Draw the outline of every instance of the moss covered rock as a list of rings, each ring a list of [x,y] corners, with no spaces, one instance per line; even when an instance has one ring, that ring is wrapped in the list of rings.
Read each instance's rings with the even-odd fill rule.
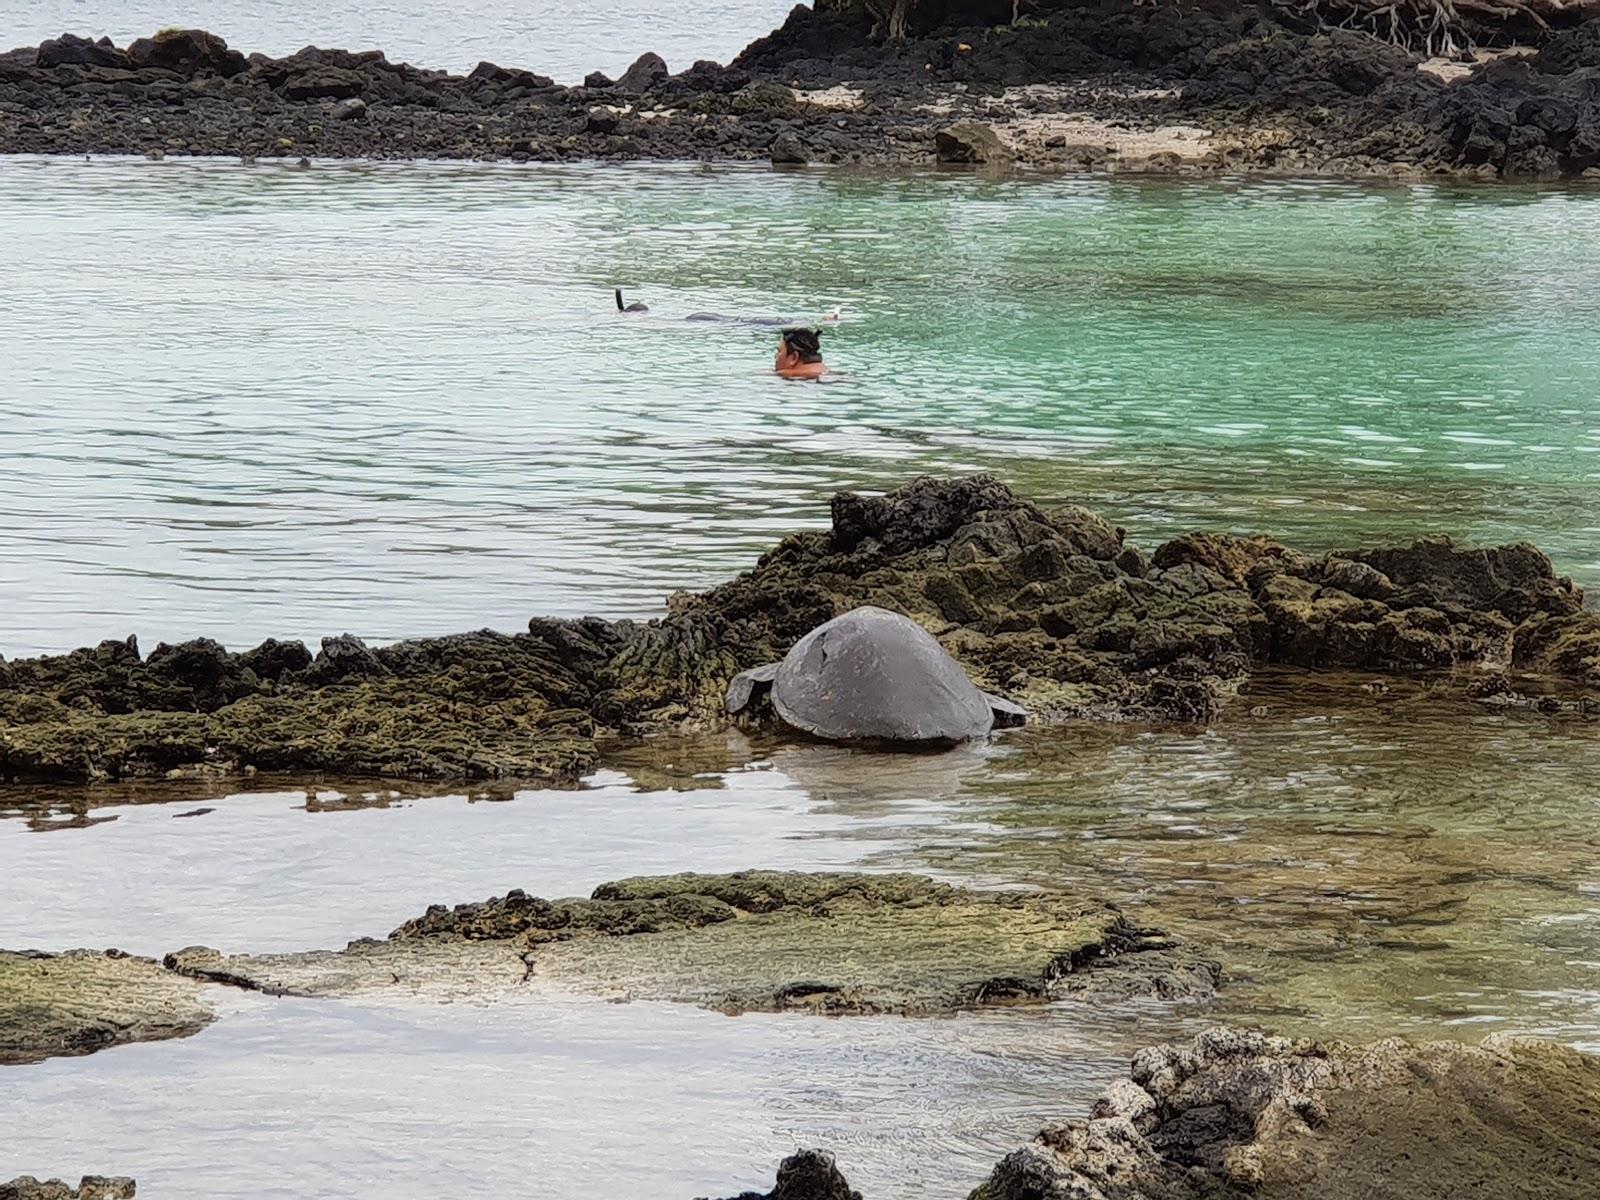
[[[589,899],[545,900],[516,891],[481,903],[432,908],[382,941],[359,941],[340,952],[231,956],[196,947],[168,956],[168,965],[185,974],[280,994],[341,995],[394,988],[481,992],[517,987],[529,980],[620,999],[671,999],[733,1012],[796,1009],[834,1013],[926,1013],[1071,995],[1209,996],[1218,980],[1216,965],[1183,953],[1169,938],[1131,926],[1113,906],[1059,893],[969,891],[917,876],[753,871],[724,875],[691,874],[628,879],[600,886]]]
[[[110,951],[75,950],[62,953],[0,951],[0,1065],[33,1062],[54,1056],[83,1055],[117,1044],[189,1036],[214,1019],[195,982],[171,973],[152,960]]]
[[[1477,1047],[1454,1043],[1411,1044],[1395,1039],[1364,1046],[1296,1041],[1222,1027],[1201,1034],[1188,1044],[1147,1049],[1135,1056],[1131,1077],[1109,1087],[1089,1118],[1045,1129],[1031,1145],[1004,1158],[971,1200],[1307,1200],[1366,1200],[1380,1195],[1422,1200],[1517,1196],[1572,1200],[1592,1196],[1600,1170],[1600,1059],[1551,1044],[1496,1036]]]

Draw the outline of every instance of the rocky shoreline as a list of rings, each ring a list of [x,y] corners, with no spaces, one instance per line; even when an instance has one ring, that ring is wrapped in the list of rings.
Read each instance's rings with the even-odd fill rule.
[[[1203,1032],[1186,1044],[1146,1047],[1134,1057],[1129,1078],[1115,1081],[1096,1102],[1089,1117],[1047,1127],[1031,1144],[1004,1157],[967,1200],[1365,1200],[1380,1196],[1417,1200],[1523,1196],[1551,1200],[1581,1200],[1591,1196],[1600,1161],[1600,1059],[1544,1042],[1491,1035],[1480,1047],[1451,1042],[1413,1044],[1395,1038],[1362,1046],[1286,1039],[1220,1026]],[[783,1162],[772,1193],[747,1193],[733,1200],[860,1200],[830,1155],[809,1149]]]
[[[983,690],[1024,706],[1035,723],[1077,719],[1203,723],[1213,718],[1258,667],[1433,673],[1486,704],[1586,714],[1600,709],[1600,614],[1585,609],[1583,592],[1528,543],[1476,551],[1437,537],[1401,547],[1307,555],[1264,536],[1186,534],[1147,554],[1101,517],[1076,507],[1046,512],[989,476],[950,480],[923,479],[885,496],[836,495],[831,529],[788,536],[744,575],[703,593],[670,596],[665,617],[649,622],[531,618],[527,634],[471,633],[371,648],[351,635],[326,638],[315,657],[302,643],[271,641],[237,654],[206,638],[141,653],[132,637],[59,656],[0,662],[0,782],[28,783],[326,773],[348,778],[573,782],[597,765],[599,739],[723,725],[726,688],[737,673],[777,660],[814,627],[864,603],[904,614],[931,632]]]
[[[0,154],[224,155],[245,160],[341,158],[545,161],[646,159],[745,160],[922,166],[937,162],[1125,172],[1570,178],[1600,172],[1600,20],[1564,29],[1528,24],[1525,43],[1446,62],[1367,34],[1332,29],[1273,4],[1039,4],[1015,23],[958,3],[939,7],[892,43],[874,38],[870,13],[847,4],[795,9],[780,30],[753,43],[728,66],[703,61],[675,73],[656,55],[644,55],[618,81],[592,74],[580,87],[561,86],[532,70],[482,63],[465,77],[389,62],[379,50],[306,49],[282,59],[239,53],[214,33],[169,30],[123,48],[70,35],[0,55]]]

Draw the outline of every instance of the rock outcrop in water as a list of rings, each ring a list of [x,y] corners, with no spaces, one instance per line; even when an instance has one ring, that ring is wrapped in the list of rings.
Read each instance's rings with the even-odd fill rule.
[[[594,73],[580,87],[562,87],[533,71],[484,62],[464,76],[389,62],[381,51],[307,48],[283,58],[241,54],[204,30],[169,30],[122,47],[69,35],[0,55],[0,153],[206,154],[259,159],[272,157],[469,158],[555,161],[600,158],[730,159],[931,164],[941,160],[1133,171],[1418,174],[1440,172],[1549,178],[1600,170],[1600,20],[1570,28],[1506,25],[1484,46],[1528,42],[1487,61],[1434,63],[1382,38],[1320,25],[1311,7],[1168,3],[1083,6],[1042,0],[1024,21],[1002,24],[1011,13],[974,4],[924,5],[901,42],[875,41],[864,5],[795,7],[782,28],[752,44],[728,67],[702,62],[676,73],[647,53],[616,82]],[[1458,21],[1491,9],[1448,7]],[[1567,6],[1551,14],[1570,21],[1583,10]]]
[[[173,974],[152,960],[110,951],[77,950],[59,954],[0,951],[0,1066],[34,1062],[50,1057],[88,1054],[117,1044],[190,1036],[208,1024],[214,1015],[193,982]]]
[[[421,779],[514,777],[568,779],[593,764],[594,698],[589,683],[570,674],[557,648],[534,636],[512,637],[487,631],[371,649],[349,635],[325,639],[315,660],[302,644],[271,642],[237,655],[206,639],[159,647],[143,658],[132,637],[65,655],[0,664],[0,774],[9,779],[86,781],[191,772],[314,771]]]
[[[730,1200],[862,1200],[861,1194],[850,1187],[831,1155],[819,1150],[801,1150],[783,1161],[778,1168],[775,1185],[769,1193],[746,1192]]]
[[[300,643],[269,642],[239,654],[204,639],[140,654],[132,638],[60,656],[0,663],[0,780],[40,781],[263,771],[438,779],[573,779],[596,764],[596,734],[707,725],[721,720],[728,683],[740,672],[778,659],[817,625],[865,604],[902,612],[931,632],[983,690],[1019,701],[1035,719],[1209,720],[1257,664],[1401,671],[1470,668],[1499,688],[1507,669],[1534,672],[1591,690],[1600,688],[1600,615],[1584,610],[1582,593],[1529,544],[1470,551],[1438,538],[1403,547],[1307,555],[1265,537],[1187,534],[1146,555],[1103,519],[1079,507],[1044,511],[989,476],[923,480],[885,496],[835,496],[832,529],[791,535],[762,557],[753,570],[706,592],[669,597],[667,617],[646,623],[532,618],[527,634],[473,633],[370,648],[353,636],[326,638],[314,659]]]
[[[32,1176],[22,1176],[6,1182],[0,1182],[0,1200],[133,1200],[136,1194],[135,1180],[125,1177],[90,1176],[83,1176],[76,1189],[59,1179],[40,1180]]]
[[[1089,1119],[1048,1128],[1031,1145],[1004,1158],[970,1200],[1337,1200],[1390,1196],[1416,1200],[1519,1196],[1572,1200],[1592,1196],[1600,1170],[1600,1059],[1548,1043],[1491,1037],[1480,1048],[1454,1043],[1409,1044],[1396,1039],[1363,1046],[1295,1041],[1231,1029],[1212,1029],[1185,1045],[1148,1048],[1134,1058],[1132,1077],[1108,1088]]]
[[[915,876],[748,871],[729,875],[690,874],[627,879],[602,885],[588,899],[544,900],[515,891],[486,902],[431,909],[384,939],[353,942],[345,951],[228,956],[200,947],[167,955],[166,966],[182,974],[279,995],[338,996],[399,989],[434,994],[481,994],[523,986],[529,979],[620,999],[668,999],[731,1012],[798,1010],[833,1014],[945,1012],[995,1003],[1066,996],[1205,998],[1219,981],[1216,964],[1187,953],[1159,932],[1131,926],[1114,907],[1061,893],[967,891]]]

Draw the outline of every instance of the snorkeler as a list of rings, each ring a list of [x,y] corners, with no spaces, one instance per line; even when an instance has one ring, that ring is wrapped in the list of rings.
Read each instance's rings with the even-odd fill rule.
[[[745,325],[791,327],[800,324],[796,319],[789,317],[755,316],[740,316],[708,312],[693,312],[683,319],[689,322],[704,322]],[[841,318],[841,308],[836,306],[822,316],[821,321],[830,324],[839,322]]]
[[[614,292],[616,307],[619,312],[630,313],[643,313],[649,311],[648,305],[637,301],[629,303],[625,305],[621,288],[615,288]]]
[[[820,349],[820,336],[818,330],[803,328],[785,329],[780,335],[780,342],[775,361],[775,372],[782,377],[808,379],[817,378],[827,373],[828,369],[824,363]]]

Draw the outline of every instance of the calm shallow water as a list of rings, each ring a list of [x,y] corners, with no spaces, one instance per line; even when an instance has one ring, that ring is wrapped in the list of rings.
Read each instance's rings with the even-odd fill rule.
[[[460,1194],[552,1200],[588,1195],[684,1199],[771,1188],[773,1167],[799,1146],[828,1145],[854,1184],[875,1197],[962,1197],[1007,1153],[1044,1125],[1063,1100],[1078,1109],[1126,1065],[1127,1012],[1101,1026],[1058,1028],[1045,1010],[1012,1010],[926,1022],[871,1018],[829,1022],[790,1014],[732,1018],[684,1006],[569,1000],[488,1008],[355,1005],[222,996],[227,1015],[196,1038],[11,1069],[0,1103],[8,1128],[5,1170],[76,1177],[91,1158],[137,1176],[140,1194],[196,1200],[384,1195],[403,1200],[431,1200],[446,1179]]]
[[[490,1003],[276,1001],[212,988],[223,1017],[196,1038],[5,1070],[0,1120],[9,1130],[0,1173],[71,1174],[89,1160],[114,1163],[153,1195],[200,1198],[353,1194],[432,1197],[447,1177],[465,1194],[558,1198],[590,1193],[689,1197],[770,1186],[770,1168],[799,1145],[828,1145],[857,1184],[881,1196],[962,1196],[994,1161],[1064,1108],[1081,1108],[1123,1065],[1137,1038],[1181,1027],[1183,1017],[1152,1003],[1090,1013],[1074,1005],[1001,1010],[937,1020],[820,1020],[796,1014],[732,1018],[676,1004],[626,1004],[544,994]],[[434,901],[480,898],[519,883],[545,894],[585,893],[600,881],[631,873],[767,865],[819,870],[901,853],[948,826],[951,782],[988,771],[990,749],[922,760],[910,772],[826,750],[782,750],[747,769],[725,767],[751,750],[739,737],[631,749],[618,756],[632,774],[604,773],[586,791],[526,792],[501,801],[393,798],[389,807],[361,807],[370,794],[270,790],[197,804],[193,787],[178,801],[84,805],[91,794],[4,789],[0,823],[0,946],[38,948],[109,941],[153,955],[191,941],[262,950],[341,945],[357,932],[380,935]]]
[[[781,24],[791,6],[779,0],[698,0],[692,5],[664,3],[659,0],[542,0],[537,6],[498,0],[387,0],[383,3],[317,7],[293,0],[11,0],[0,25],[0,49],[39,43],[64,31],[92,37],[110,36],[119,46],[167,27],[200,27],[220,34],[241,51],[284,55],[311,43],[325,47],[385,49],[391,61],[408,61],[427,68],[466,71],[482,59],[535,70],[571,84],[597,68],[615,76],[645,50],[661,53],[674,71],[705,57],[727,62],[750,42]]]
[[[327,1181],[420,1198],[448,1173],[482,1194],[576,1195],[606,1181],[620,1194],[715,1195],[762,1184],[767,1166],[797,1145],[826,1144],[870,1195],[963,1196],[995,1159],[1047,1121],[1079,1113],[1136,1048],[1223,1018],[1307,1036],[1480,1038],[1491,1030],[1537,1034],[1600,1052],[1600,745],[1589,722],[1487,712],[1411,683],[1286,675],[1263,679],[1209,731],[1092,726],[1023,731],[949,755],[901,757],[711,737],[618,748],[610,769],[579,792],[522,792],[502,801],[380,796],[278,788],[208,801],[195,785],[163,804],[158,793],[4,790],[0,810],[0,946],[116,945],[153,954],[195,941],[235,951],[330,945],[386,930],[431,903],[475,899],[513,887],[572,894],[628,872],[747,867],[918,869],[979,886],[1045,884],[1110,898],[1217,955],[1228,974],[1221,1000],[1209,1006],[1030,1007],[938,1020],[723,1016],[666,1004],[613,1005],[572,997],[436,1005],[410,1001],[280,1002],[216,991],[225,1016],[196,1038],[8,1070],[0,1105],[16,1170],[67,1172],[113,1166],[168,1196],[302,1195]]]
[[[0,424],[0,653],[55,651],[132,631],[153,642],[209,634],[231,644],[349,630],[379,639],[475,627],[520,628],[530,613],[650,615],[674,587],[707,585],[747,565],[785,530],[823,523],[835,488],[894,486],[919,471],[997,470],[1031,496],[1097,506],[1146,543],[1195,526],[1271,531],[1318,548],[1440,529],[1482,541],[1532,537],[1584,582],[1600,581],[1592,497],[1600,467],[1600,193],[1244,183],[1021,181],[688,167],[285,166],[0,160],[0,341],[7,355]],[[769,332],[682,324],[691,310],[812,315],[839,301],[849,319],[825,341],[844,378],[823,387],[773,379]],[[654,305],[648,318],[619,318],[609,307],[618,282]]]

